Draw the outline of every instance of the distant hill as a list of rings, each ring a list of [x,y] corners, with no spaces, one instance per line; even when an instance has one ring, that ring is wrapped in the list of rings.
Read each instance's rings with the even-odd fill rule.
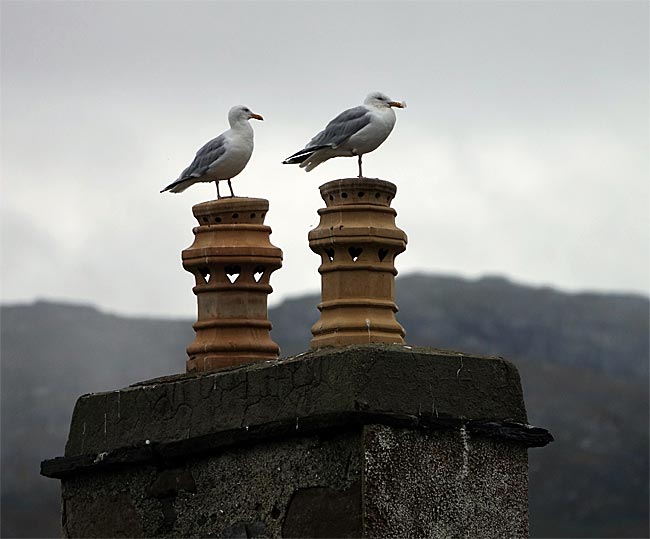
[[[398,319],[407,331],[408,343],[505,357],[518,365],[522,378],[530,422],[550,429],[557,440],[548,447],[530,450],[530,489],[531,535],[535,537],[648,537],[648,386],[650,307],[648,298],[634,295],[568,294],[549,289],[520,286],[498,277],[471,281],[445,276],[411,275],[397,279]],[[33,304],[1,307],[2,412],[2,537],[54,537],[59,535],[59,483],[38,476],[39,460],[62,454],[74,401],[83,393],[121,388],[133,382],[185,370],[185,347],[193,338],[192,321],[131,318],[110,315],[88,306],[41,302]],[[285,356],[308,349],[311,324],[318,319],[316,295],[287,300],[268,314],[274,325],[273,336]]]

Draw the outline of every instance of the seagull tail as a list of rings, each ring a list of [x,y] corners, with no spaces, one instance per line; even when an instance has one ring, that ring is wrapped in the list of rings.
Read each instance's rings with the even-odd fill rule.
[[[299,151],[285,159],[282,163],[285,164],[298,164],[305,166],[307,166],[302,164],[311,158],[315,152],[322,149],[332,147],[329,145],[322,145],[318,146],[309,147]]]
[[[196,182],[196,178],[179,178],[163,189],[159,192],[162,193],[168,191],[172,193],[181,193]]]
[[[327,155],[322,152],[313,155],[308,159],[304,161],[300,164],[300,168],[305,168],[305,172],[309,172],[315,168],[320,164],[329,159],[332,156]]]
[[[304,159],[300,163],[300,168],[304,168],[306,172],[309,172],[315,168],[322,163],[335,156],[336,154],[330,145],[321,146],[310,154]]]

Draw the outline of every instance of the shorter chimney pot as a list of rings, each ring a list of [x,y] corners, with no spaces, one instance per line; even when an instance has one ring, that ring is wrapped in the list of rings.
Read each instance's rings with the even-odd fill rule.
[[[271,273],[282,266],[282,251],[270,243],[271,228],[263,224],[269,205],[267,200],[254,198],[234,197],[205,202],[193,206],[193,213],[199,224],[193,230],[195,237],[193,244],[182,253],[183,267],[195,277],[193,292],[197,295],[198,319],[193,326],[197,337],[188,347],[187,371],[210,371],[251,362],[275,359],[279,356],[279,347],[270,337],[271,324],[267,315],[267,297],[272,291],[269,281]]]

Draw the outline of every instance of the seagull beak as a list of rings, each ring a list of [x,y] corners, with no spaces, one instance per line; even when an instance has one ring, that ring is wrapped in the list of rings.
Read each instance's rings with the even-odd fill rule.
[[[392,101],[388,103],[390,105],[388,106],[399,108],[406,108],[406,103],[404,102],[398,102]]]
[[[249,119],[253,119],[262,120],[262,121],[264,120],[262,116],[258,114],[254,113],[252,113],[249,115]]]

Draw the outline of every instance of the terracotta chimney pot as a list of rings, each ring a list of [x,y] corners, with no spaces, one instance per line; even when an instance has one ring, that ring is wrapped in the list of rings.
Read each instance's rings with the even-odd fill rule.
[[[393,259],[406,249],[407,235],[395,225],[396,211],[389,206],[396,193],[396,186],[389,182],[377,179],[348,178],[328,182],[320,187],[321,195],[327,207],[318,210],[320,217],[320,225],[309,233],[310,248],[321,257],[321,267],[322,301],[318,307],[321,312],[320,320],[312,327],[311,348],[369,343],[404,343],[405,331],[395,318],[396,311],[394,278],[397,274]]]
[[[193,288],[198,304],[198,321],[193,325],[197,337],[188,347],[187,371],[211,371],[230,366],[278,358],[279,346],[270,337],[271,324],[267,316],[267,297],[272,291],[269,281],[271,273],[282,266],[282,251],[270,243],[271,228],[263,224],[269,205],[267,200],[254,198],[237,197],[215,200],[198,204],[193,207],[193,213],[200,225],[193,229],[195,236],[193,244],[182,252],[183,267],[194,275],[196,284]]]

